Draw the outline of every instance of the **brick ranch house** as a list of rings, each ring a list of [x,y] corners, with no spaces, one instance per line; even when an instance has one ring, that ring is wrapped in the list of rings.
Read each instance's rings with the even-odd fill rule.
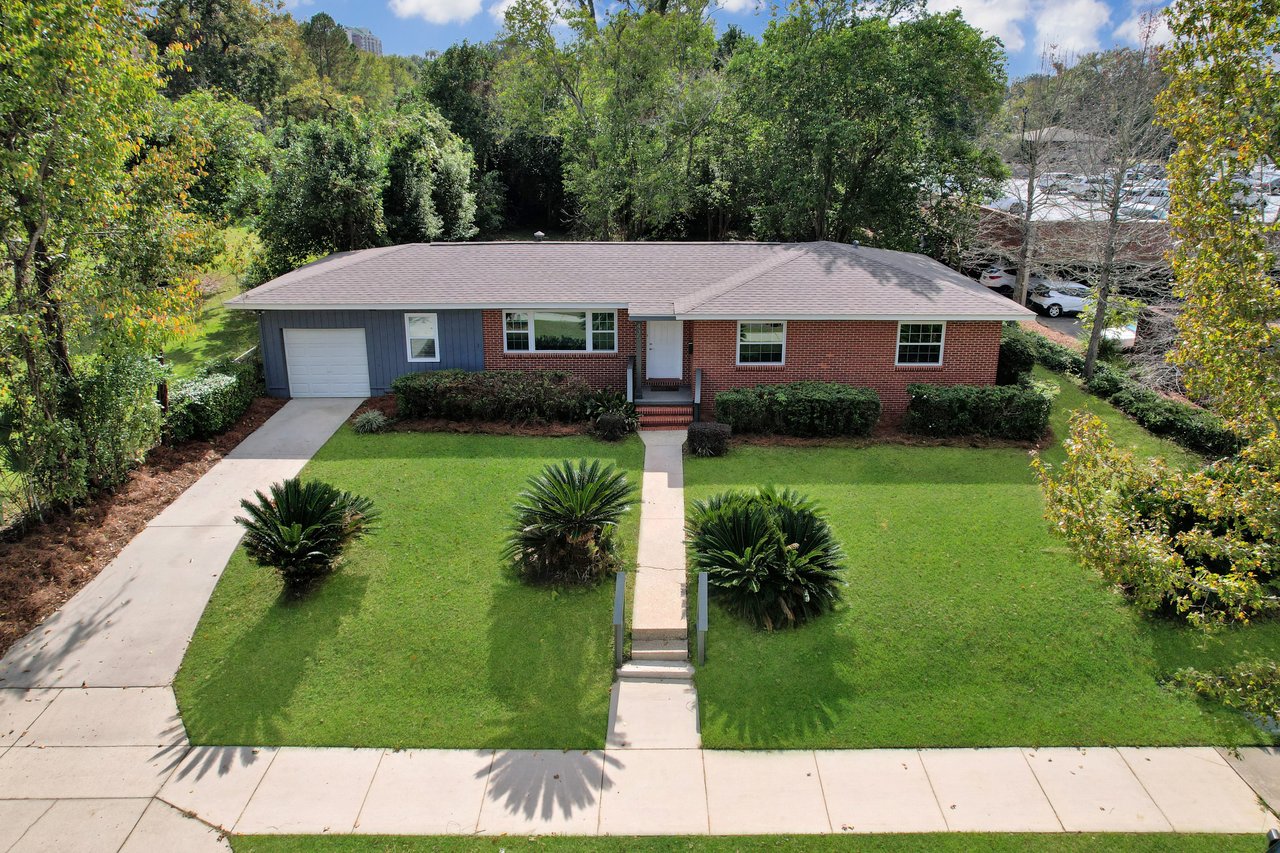
[[[365,396],[388,393],[392,380],[408,372],[444,369],[483,370],[557,369],[572,372],[595,386],[626,392],[644,413],[687,419],[696,397],[701,418],[713,418],[715,394],[730,388],[800,380],[825,380],[873,388],[881,395],[886,419],[898,420],[908,404],[907,384],[990,384],[995,381],[1001,321],[1025,319],[1032,313],[923,255],[835,243],[669,243],[503,242],[411,244],[336,254],[304,266],[228,301],[228,307],[258,312],[267,391],[274,396]]]

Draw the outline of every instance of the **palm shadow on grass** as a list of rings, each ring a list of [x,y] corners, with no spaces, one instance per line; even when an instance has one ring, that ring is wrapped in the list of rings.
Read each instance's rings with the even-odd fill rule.
[[[339,570],[316,584],[304,594],[294,594],[282,590],[261,618],[229,646],[231,652],[213,665],[201,661],[206,671],[191,676],[186,687],[177,692],[182,701],[182,717],[193,742],[204,745],[288,744],[290,727],[282,726],[284,711],[304,678],[313,655],[336,635],[343,621],[360,609],[368,579]]]
[[[698,692],[702,729],[732,733],[736,743],[751,748],[776,748],[778,744],[807,740],[820,741],[825,734],[837,728],[850,712],[856,697],[855,687],[841,671],[840,665],[858,659],[855,639],[840,632],[839,610],[827,613],[797,628],[771,633],[760,631],[749,634],[749,641],[765,646],[796,639],[792,632],[805,632],[806,647],[813,653],[793,655],[791,666],[769,666],[768,676],[752,675],[752,680],[761,687],[744,702],[740,691],[714,687],[716,681],[731,682],[741,677],[737,672],[716,667],[717,625],[739,620],[716,603],[712,593],[707,644],[707,666],[698,672],[698,681],[709,688]],[[734,701],[719,704],[717,696],[731,697]],[[769,661],[762,655],[761,664],[778,662],[776,655]],[[741,655],[728,657],[741,662]]]
[[[560,588],[527,585],[516,578],[512,569],[504,568],[504,578],[496,590],[488,615],[488,679],[491,692],[501,700],[506,716],[492,744],[500,749],[490,770],[487,797],[510,813],[547,819],[558,813],[566,818],[595,805],[602,781],[607,785],[606,760],[601,751],[607,725],[612,666],[609,582],[586,588]],[[534,756],[521,750],[542,750],[543,756]]]

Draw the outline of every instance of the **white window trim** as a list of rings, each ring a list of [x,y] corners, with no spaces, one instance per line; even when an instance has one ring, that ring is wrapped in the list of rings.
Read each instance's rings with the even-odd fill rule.
[[[937,368],[943,366],[945,359],[945,342],[947,327],[947,321],[941,321],[899,320],[897,324],[895,339],[895,366],[911,368]],[[914,362],[900,362],[899,357],[901,344],[901,331],[903,325],[942,325],[942,334],[939,343],[939,357],[937,362],[930,363]]]
[[[735,333],[735,366],[751,368],[764,368],[785,366],[786,362],[787,342],[787,320],[738,320]],[[741,352],[741,342],[742,327],[744,323],[755,324],[767,323],[771,324],[778,323],[782,324],[782,360],[778,362],[742,362],[740,358]]]
[[[618,354],[620,332],[617,309],[581,308],[561,309],[555,308],[504,308],[501,312],[503,347],[504,354],[517,355],[546,354],[578,355],[587,354]],[[580,311],[586,313],[587,350],[546,350],[536,349],[535,313],[539,311],[546,313],[553,312],[575,313]],[[527,314],[529,349],[508,349],[507,338],[506,317],[508,313],[522,313]],[[591,317],[596,314],[607,314],[613,317],[614,346],[610,349],[595,349]]]
[[[404,317],[404,326],[407,360],[411,363],[438,363],[441,359],[440,331],[438,314],[431,312],[405,312]],[[414,317],[431,317],[435,328],[434,342],[436,354],[434,358],[414,357],[409,327],[410,319]]]

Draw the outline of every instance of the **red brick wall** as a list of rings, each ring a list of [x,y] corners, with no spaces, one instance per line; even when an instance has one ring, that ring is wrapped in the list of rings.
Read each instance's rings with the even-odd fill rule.
[[[594,387],[625,390],[627,358],[635,353],[635,324],[630,321],[626,310],[618,309],[617,314],[618,351],[614,353],[506,353],[504,345],[503,312],[499,310],[482,310],[482,321],[484,344],[484,366],[486,370],[563,370],[579,376]]]
[[[997,321],[955,321],[947,322],[942,366],[895,366],[897,323],[892,321],[788,321],[784,366],[736,366],[737,323],[733,321],[686,321],[686,328],[692,327],[693,354],[691,367],[703,369],[703,400],[707,405],[704,418],[714,418],[713,396],[720,391],[747,386],[806,380],[832,381],[876,389],[881,398],[886,422],[899,421],[909,403],[906,386],[913,383],[950,384],[993,384],[996,376],[1001,323]]]

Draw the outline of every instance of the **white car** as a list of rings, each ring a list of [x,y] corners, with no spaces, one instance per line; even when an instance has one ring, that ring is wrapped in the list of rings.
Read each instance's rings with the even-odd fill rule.
[[[1043,191],[1051,193],[1061,191],[1077,180],[1078,176],[1070,173],[1060,172],[1046,172],[1036,177],[1035,186]]]
[[[1050,317],[1065,315],[1077,316],[1084,308],[1086,299],[1091,295],[1091,289],[1085,285],[1064,281],[1047,281],[1033,288],[1028,300],[1033,307]]]
[[[987,287],[1005,295],[1012,295],[1016,287],[1017,281],[1016,271],[1011,269],[997,266],[991,266],[984,270],[979,277],[979,281]],[[1028,280],[1028,287],[1032,289],[1051,283],[1048,279],[1032,274]]]

